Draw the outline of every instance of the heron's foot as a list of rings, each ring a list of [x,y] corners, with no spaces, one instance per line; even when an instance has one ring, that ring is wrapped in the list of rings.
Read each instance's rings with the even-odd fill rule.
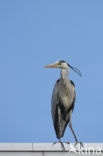
[[[63,150],[65,151],[65,148],[63,142],[59,141],[59,143],[60,143]]]
[[[65,142],[63,143],[70,144],[70,142],[69,142]]]
[[[74,146],[76,146],[78,144],[80,144],[80,148],[84,147],[83,143],[81,142],[76,141],[75,145]]]
[[[53,145],[57,144],[55,143],[60,143],[63,150],[65,150],[65,148],[63,142],[62,143],[60,139],[59,142],[54,142]]]

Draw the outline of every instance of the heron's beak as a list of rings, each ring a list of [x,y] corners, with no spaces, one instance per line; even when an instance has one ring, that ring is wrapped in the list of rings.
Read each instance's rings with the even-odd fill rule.
[[[47,65],[46,64],[45,68],[58,68],[58,65],[60,64],[56,63],[55,64]]]

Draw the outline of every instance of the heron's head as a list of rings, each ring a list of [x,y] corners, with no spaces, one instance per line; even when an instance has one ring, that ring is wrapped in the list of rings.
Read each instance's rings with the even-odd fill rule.
[[[61,61],[56,61],[55,63],[50,65],[46,65],[45,68],[59,68],[68,70],[69,68],[69,67],[73,70],[79,75],[81,76],[81,72],[76,68],[72,66],[65,61],[63,60],[59,60]]]
[[[45,66],[45,68],[55,68],[68,69],[68,64],[63,60],[59,61],[57,61],[53,64]]]

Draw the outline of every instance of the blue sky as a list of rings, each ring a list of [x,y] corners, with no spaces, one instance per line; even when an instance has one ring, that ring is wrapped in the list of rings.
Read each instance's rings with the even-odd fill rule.
[[[70,70],[69,78],[73,80],[76,86],[76,102],[74,111],[72,117],[72,124],[78,139],[83,142],[103,142],[103,69],[102,71],[103,64],[103,0],[77,0],[54,0],[50,1],[46,0],[42,1],[43,0],[1,0],[0,3],[0,142],[52,142],[57,141],[53,127],[51,116],[51,100],[52,90],[56,80],[60,77],[60,69],[45,69],[44,65],[50,64],[61,59],[65,60],[70,64],[79,68],[83,76],[79,77],[77,74]],[[74,142],[73,136],[68,126],[65,132],[64,138],[61,140],[65,141]]]

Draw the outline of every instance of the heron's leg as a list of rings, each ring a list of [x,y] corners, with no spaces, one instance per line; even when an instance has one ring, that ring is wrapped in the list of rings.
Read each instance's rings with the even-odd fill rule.
[[[63,148],[64,151],[65,149],[63,142],[61,141],[61,137],[59,140],[59,144],[60,143],[62,148]]]
[[[78,143],[78,140],[72,127],[72,124],[70,119],[69,124],[69,126],[72,132],[75,139],[76,143]]]
[[[76,143],[75,145],[79,143],[80,143],[80,147],[83,147],[83,143],[78,141],[78,140],[72,127],[72,124],[70,119],[69,124],[69,126],[72,132],[75,139]]]
[[[59,139],[59,142],[60,143],[62,148],[63,148],[64,151],[65,149],[63,142],[62,143],[61,139]],[[59,143],[58,142],[54,142],[53,144]]]

